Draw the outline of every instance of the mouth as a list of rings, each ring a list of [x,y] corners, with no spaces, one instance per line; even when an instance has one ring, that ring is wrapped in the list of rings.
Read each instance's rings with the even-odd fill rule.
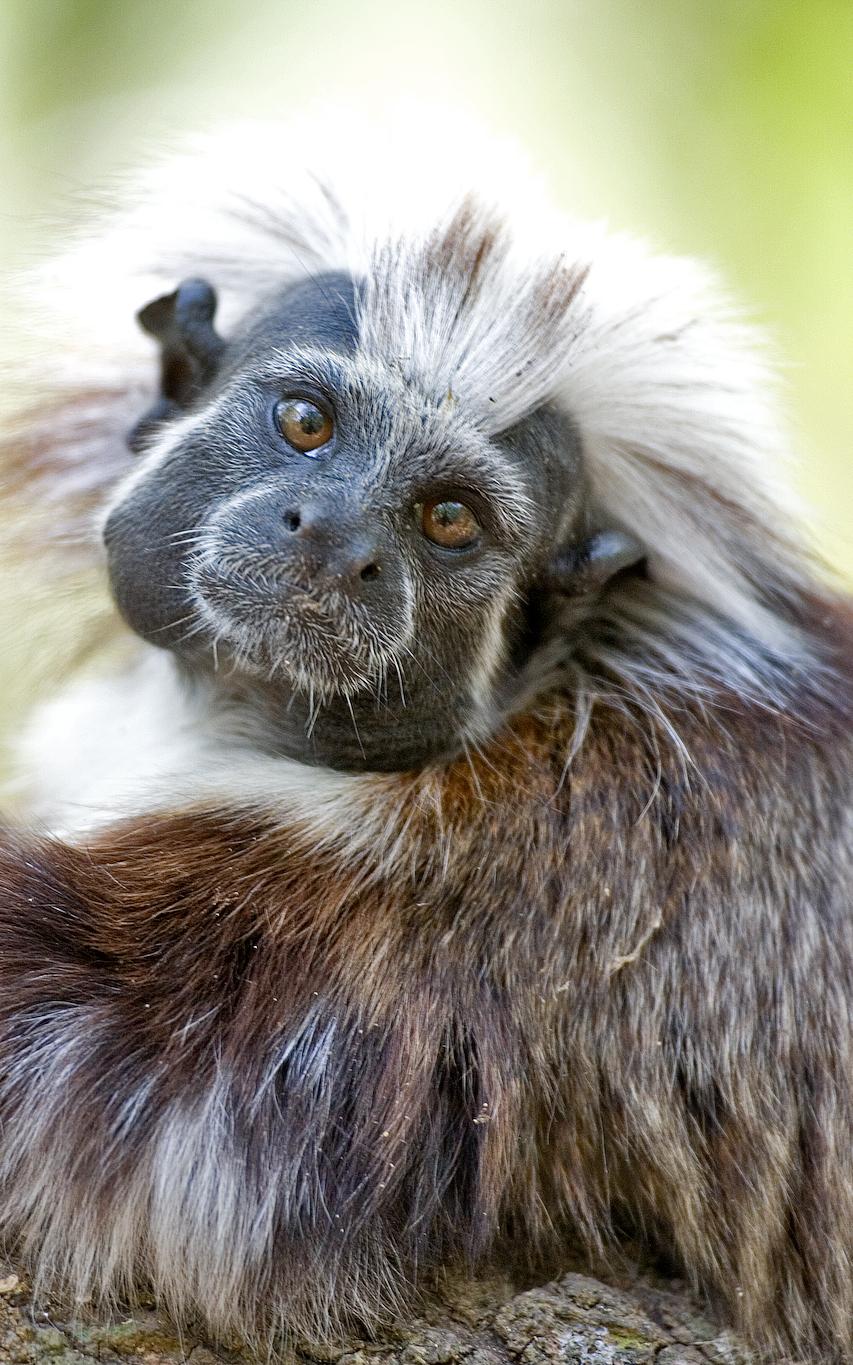
[[[217,660],[226,658],[235,671],[248,673],[267,681],[282,680],[307,697],[329,699],[377,689],[393,661],[397,658],[411,632],[411,612],[398,612],[397,619],[379,620],[344,592],[324,590],[282,575],[262,559],[250,558],[237,562],[205,552],[196,559],[189,571],[189,592],[201,626],[198,636],[215,652]]]

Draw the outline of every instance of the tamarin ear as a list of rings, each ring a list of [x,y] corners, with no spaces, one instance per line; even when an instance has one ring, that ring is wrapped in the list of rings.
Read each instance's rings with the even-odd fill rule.
[[[619,530],[611,529],[594,532],[588,539],[558,554],[549,566],[545,576],[545,586],[551,591],[566,596],[574,597],[597,593],[617,574],[640,563],[646,555],[645,547],[632,534]]]
[[[173,293],[155,299],[139,311],[136,318],[143,330],[159,342],[161,350],[160,381],[160,398],[137,423],[128,436],[128,445],[137,452],[154,427],[186,407],[215,375],[226,344],[216,332],[213,322],[217,305],[216,294],[211,285],[202,279],[192,279],[182,282]]]

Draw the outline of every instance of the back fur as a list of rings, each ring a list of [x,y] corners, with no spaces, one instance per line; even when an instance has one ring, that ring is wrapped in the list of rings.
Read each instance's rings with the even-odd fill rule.
[[[420,1276],[500,1247],[503,1235],[555,1254],[568,1227],[599,1252],[626,1225],[663,1241],[772,1361],[847,1362],[853,1337],[850,1074],[853,1063],[849,708],[811,715],[812,727],[753,711],[728,698],[725,735],[695,711],[681,719],[700,777],[687,783],[676,754],[601,706],[570,771],[564,767],[575,723],[570,700],[556,698],[477,755],[436,772],[369,780],[370,836],[317,843],[310,822],[247,806],[130,819],[87,839],[84,848],[0,834],[0,1224],[45,1281],[108,1297],[146,1281],[179,1318],[201,1312],[215,1334],[290,1331],[317,1339],[403,1311]]]

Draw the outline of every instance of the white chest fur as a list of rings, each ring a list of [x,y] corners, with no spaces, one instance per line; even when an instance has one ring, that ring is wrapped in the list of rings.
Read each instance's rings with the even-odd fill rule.
[[[146,647],[131,666],[117,674],[82,679],[34,712],[18,746],[17,765],[26,818],[65,838],[78,838],[114,820],[144,812],[191,809],[261,809],[275,819],[307,825],[317,844],[345,842],[349,847],[376,845],[405,794],[399,777],[349,774],[259,754],[249,741],[234,734],[229,714],[205,694],[183,684],[169,655]]]

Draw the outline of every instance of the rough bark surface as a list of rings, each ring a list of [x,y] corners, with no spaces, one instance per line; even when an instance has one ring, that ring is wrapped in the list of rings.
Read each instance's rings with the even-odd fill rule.
[[[679,1283],[647,1275],[626,1276],[618,1287],[574,1271],[538,1287],[522,1289],[502,1275],[452,1283],[410,1323],[373,1340],[352,1339],[335,1348],[281,1348],[279,1358],[287,1365],[464,1365],[658,1365],[748,1365],[749,1353],[698,1308]],[[24,1365],[174,1365],[191,1359],[192,1365],[240,1365],[252,1358],[235,1345],[225,1347],[179,1331],[150,1305],[107,1318],[75,1319],[55,1301],[34,1301],[27,1281],[9,1264],[0,1264],[0,1361]]]

